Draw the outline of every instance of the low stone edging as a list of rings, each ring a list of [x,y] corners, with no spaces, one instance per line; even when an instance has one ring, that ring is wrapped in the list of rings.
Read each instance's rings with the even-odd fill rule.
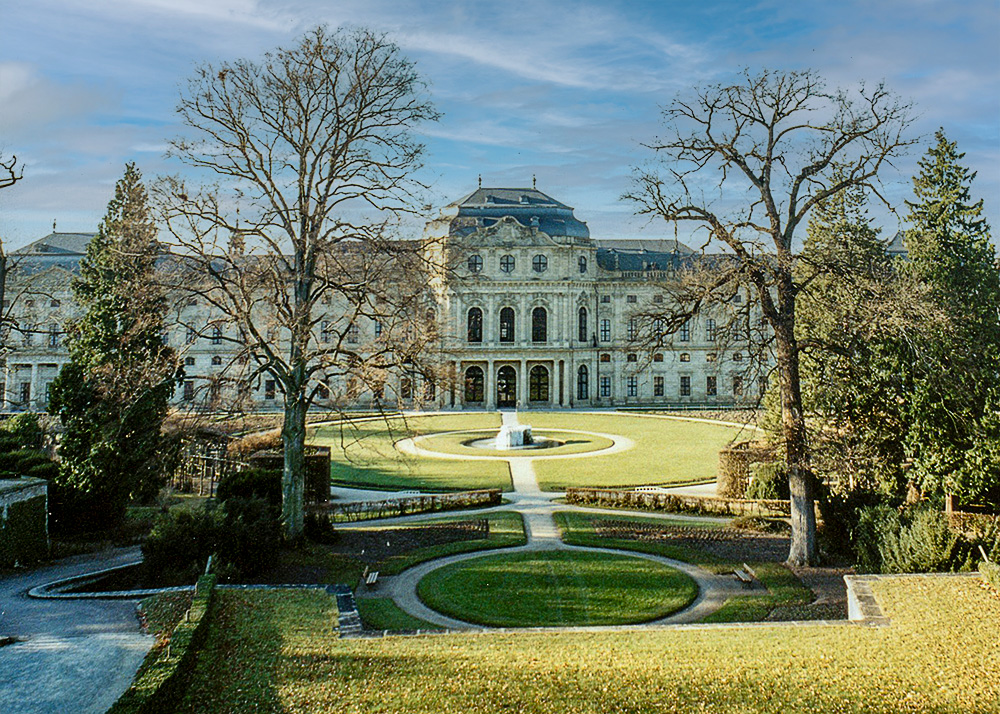
[[[197,654],[205,640],[215,600],[214,595],[216,578],[213,574],[199,578],[191,606],[184,619],[174,630],[167,645],[155,654],[156,659],[152,661],[111,708],[108,714],[151,714],[155,712],[170,711],[185,691],[186,682],[197,658]]]

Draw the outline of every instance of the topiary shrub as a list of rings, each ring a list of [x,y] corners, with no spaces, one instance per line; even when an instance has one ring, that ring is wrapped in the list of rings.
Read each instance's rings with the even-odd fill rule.
[[[765,463],[752,463],[749,467],[750,476],[746,487],[745,498],[751,500],[784,500],[789,498],[788,476],[784,464],[779,462],[769,462]]]

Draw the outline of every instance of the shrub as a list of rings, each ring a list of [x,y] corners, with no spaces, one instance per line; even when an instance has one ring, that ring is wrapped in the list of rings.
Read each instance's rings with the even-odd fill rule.
[[[971,570],[975,558],[974,551],[978,543],[964,539],[950,528],[946,516],[938,510],[922,505],[902,510],[883,505],[862,509],[854,537],[858,569],[862,572],[893,573],[956,571]]]
[[[26,476],[43,479],[50,481],[56,478],[59,472],[59,466],[55,461],[48,460],[45,462],[36,464],[27,469],[24,474]]]
[[[777,462],[768,462],[764,463],[753,463],[749,466],[750,478],[746,488],[745,498],[752,500],[783,500],[789,498],[788,475],[783,463]]]
[[[992,586],[1000,594],[1000,564],[994,562],[982,561],[979,565],[978,569],[985,582]]]
[[[256,433],[231,441],[227,448],[228,456],[233,457],[245,457],[259,451],[278,449],[282,448],[281,429],[274,429],[269,431]]]
[[[40,424],[38,415],[31,412],[24,412],[9,418],[0,425],[1,430],[12,437],[18,448],[40,449],[42,445],[44,432]]]
[[[4,453],[0,453],[0,470],[12,472],[19,475],[23,475],[27,470],[39,464],[53,463],[48,455],[38,449],[22,448],[17,450]]]
[[[217,488],[216,495],[219,501],[227,501],[232,498],[258,498],[263,499],[273,505],[280,506],[282,498],[282,472],[268,469],[248,469],[244,471],[229,473],[220,480]]]
[[[0,454],[5,454],[23,448],[17,436],[8,432],[0,430]]]
[[[220,565],[229,566],[233,569],[232,577],[244,577],[257,574],[273,564],[281,545],[281,532],[278,510],[266,500],[257,498],[231,498],[223,504],[224,517],[221,530],[217,539],[217,549]]]
[[[734,529],[763,533],[788,534],[791,532],[791,526],[786,520],[779,518],[772,518],[757,516],[743,516],[732,520],[731,525]]]

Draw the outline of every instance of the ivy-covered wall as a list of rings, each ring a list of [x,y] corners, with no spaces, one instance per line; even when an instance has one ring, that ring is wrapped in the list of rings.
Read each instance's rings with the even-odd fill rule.
[[[8,568],[18,564],[30,563],[45,558],[48,552],[47,507],[47,483],[41,479],[27,478],[0,481],[0,568]]]

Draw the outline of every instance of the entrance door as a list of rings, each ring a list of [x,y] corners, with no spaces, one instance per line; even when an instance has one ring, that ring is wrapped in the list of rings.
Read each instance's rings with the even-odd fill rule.
[[[497,406],[500,408],[513,407],[517,407],[517,377],[514,368],[509,366],[503,366],[498,370],[497,377]]]

